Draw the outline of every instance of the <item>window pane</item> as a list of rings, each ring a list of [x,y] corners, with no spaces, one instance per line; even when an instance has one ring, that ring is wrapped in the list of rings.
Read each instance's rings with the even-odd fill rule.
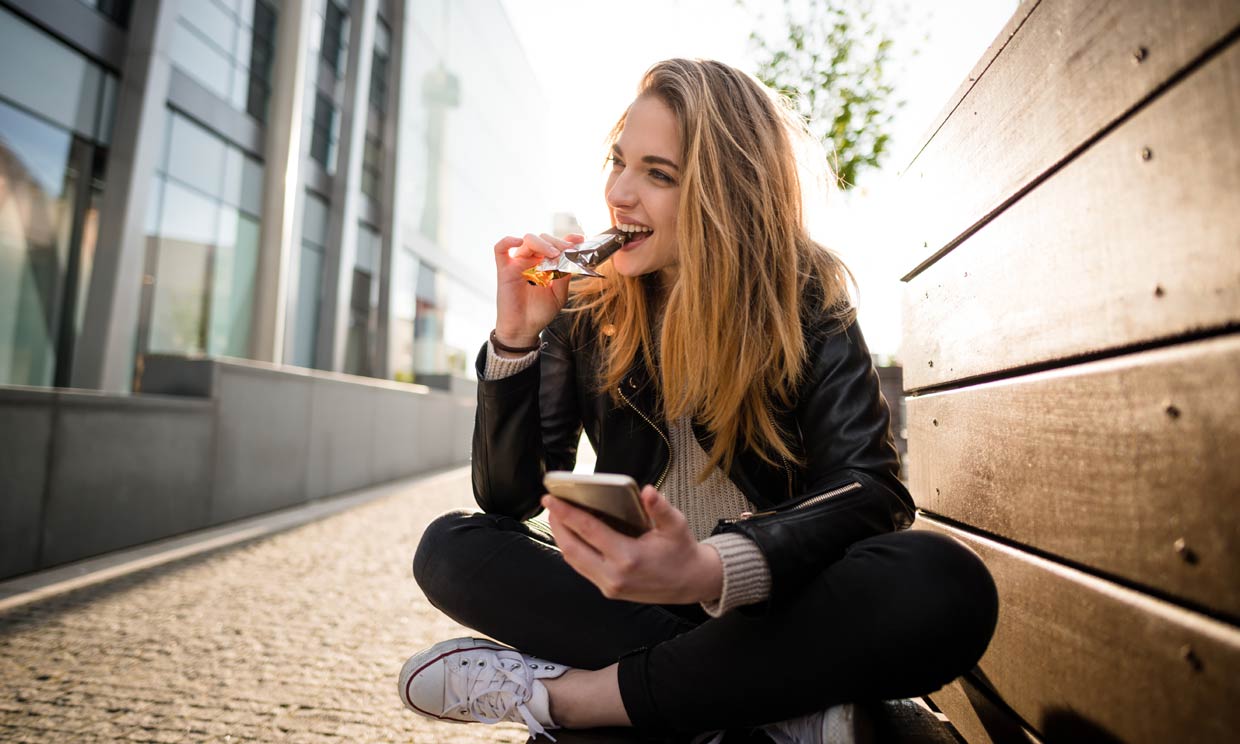
[[[221,239],[215,254],[212,282],[211,320],[208,348],[210,354],[245,358],[249,353],[250,324],[253,313],[253,297],[258,258],[259,223],[231,208],[221,210]]]
[[[0,94],[85,137],[95,140],[97,104],[103,83],[103,71],[84,57],[0,6]]]
[[[178,5],[181,21],[200,31],[203,36],[220,49],[223,54],[233,56],[236,33],[236,23],[231,14],[222,9],[212,0],[197,0],[192,2],[183,2]]]
[[[185,26],[182,22],[178,22],[174,29],[170,46],[170,55],[174,64],[184,72],[197,80],[222,99],[228,100],[232,70],[230,59],[208,44],[196,33]]]
[[[414,374],[438,374],[444,372],[446,367],[443,351],[443,310],[438,300],[437,273],[431,266],[420,262],[416,285],[416,306],[414,328]]]
[[[268,40],[274,42],[277,17],[277,11],[270,3],[262,1],[256,2],[252,0],[243,0],[243,5],[252,6],[252,11],[242,10],[242,19],[252,18],[252,27],[255,33]]]
[[[314,367],[315,338],[317,334],[323,257],[320,251],[309,245],[304,245],[301,250],[298,274],[297,305],[293,312],[295,337],[294,338],[293,363],[303,367]]]
[[[81,260],[77,294],[75,321],[75,333],[79,338],[83,326],[90,281],[93,269],[93,259],[97,242],[99,221],[103,192],[98,189],[92,189],[89,205],[84,217],[81,248]]]
[[[387,75],[388,57],[376,51],[372,59],[371,85],[369,99],[371,105],[381,112],[386,111],[387,81]]]
[[[321,55],[338,78],[342,76],[342,62],[347,45],[348,23],[348,17],[347,12],[338,6],[335,0],[327,0],[324,19],[323,36]]]
[[[310,156],[331,173],[334,166],[334,151],[336,118],[336,109],[330,100],[321,94],[317,94],[312,125],[312,134],[310,148]]]
[[[245,211],[257,217],[262,214],[262,198],[264,174],[262,163],[252,158],[243,155],[242,165],[241,198],[239,206]]]
[[[83,4],[110,18],[122,27],[127,26],[130,6],[130,0],[78,0]]]
[[[373,137],[367,136],[364,145],[362,171],[361,175],[362,179],[361,188],[362,192],[374,199],[378,199],[380,190],[382,171],[382,143]]]
[[[239,111],[246,111],[247,100],[249,91],[249,73],[247,68],[237,66],[232,68],[232,85],[229,99],[231,106]]]
[[[325,200],[306,192],[303,209],[303,239],[321,250],[327,244],[328,206]]]
[[[166,240],[204,246],[211,246],[216,242],[219,220],[217,203],[201,196],[172,182],[167,182],[164,190],[159,229],[160,236]]]
[[[246,111],[252,116],[260,121],[265,122],[267,118],[267,105],[270,89],[273,48],[275,41],[276,13],[272,7],[264,1],[253,5],[253,28],[250,34],[250,57],[247,63],[250,75],[246,105]]]
[[[266,123],[268,115],[268,105],[270,94],[270,88],[268,82],[253,74],[250,78],[245,111],[260,122]]]
[[[169,162],[167,168],[169,174],[180,181],[193,186],[210,195],[219,195],[222,189],[227,147],[222,140],[186,118],[174,113],[172,117],[171,139],[168,152]]]
[[[376,20],[374,45],[377,52],[387,55],[390,51],[390,31],[387,23],[380,19]]]
[[[391,288],[391,311],[389,343],[390,367],[394,379],[406,382],[413,382],[413,351],[415,306],[414,289],[418,262],[413,253],[406,249],[393,251],[393,280]]]
[[[372,273],[377,273],[379,264],[381,247],[381,237],[379,233],[365,225],[359,225],[357,243],[356,267],[360,270]]]
[[[104,145],[110,145],[115,115],[115,109],[117,89],[117,77],[104,72],[103,79],[102,101],[100,107],[99,120],[97,124],[97,141]]]
[[[203,313],[205,305],[208,267],[219,220],[216,203],[169,181],[165,186],[161,216],[149,347],[152,352],[196,353],[204,351]]]
[[[242,162],[244,157],[239,149],[225,145],[222,185],[218,193],[221,199],[227,204],[234,206],[239,206],[241,197],[242,173]]]
[[[50,385],[54,374],[55,348],[64,282],[73,194],[68,166],[72,145],[72,135],[0,102],[0,384]]]

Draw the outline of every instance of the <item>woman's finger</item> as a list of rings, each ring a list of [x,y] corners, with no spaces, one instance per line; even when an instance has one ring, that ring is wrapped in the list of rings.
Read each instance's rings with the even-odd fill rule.
[[[510,255],[509,252],[512,248],[522,245],[523,239],[511,236],[505,236],[498,241],[494,246],[494,251],[497,256],[505,256]]]
[[[524,259],[537,258],[541,260],[547,257],[542,254],[537,252],[524,243],[507,249],[507,257],[514,259]]]
[[[551,513],[548,518],[557,545],[568,564],[580,574],[593,582],[597,583],[597,578],[601,576],[604,567],[602,556],[587,543],[583,540],[555,514]]]
[[[554,247],[561,251],[572,247],[573,243],[550,234],[546,233],[543,233],[539,236]]]
[[[551,505],[550,510],[568,528],[595,551],[605,556],[616,555],[623,550],[622,541],[631,539],[619,533],[588,512],[553,496],[548,498]]]
[[[528,232],[524,237],[523,247],[527,247],[534,253],[549,257],[554,257],[559,255],[560,249],[541,237]]]

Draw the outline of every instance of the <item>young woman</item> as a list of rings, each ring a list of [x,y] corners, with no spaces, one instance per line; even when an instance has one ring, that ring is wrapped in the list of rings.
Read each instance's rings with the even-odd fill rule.
[[[652,66],[613,132],[606,200],[615,226],[635,234],[604,268],[605,277],[532,287],[520,272],[583,239],[528,235],[501,239],[495,246],[498,279],[496,328],[478,360],[479,388],[472,466],[475,497],[483,513],[453,512],[430,524],[414,557],[414,575],[433,606],[495,641],[468,638],[445,641],[410,658],[397,683],[404,704],[423,715],[453,721],[522,721],[535,736],[550,729],[629,725],[662,736],[762,727],[774,741],[819,742],[847,702],[910,697],[932,691],[975,665],[989,641],[998,611],[994,584],[978,558],[955,540],[910,527],[915,506],[901,481],[885,401],[848,297],[844,265],[806,235],[794,147],[804,128],[760,83],[723,63],[676,59]],[[596,471],[628,474],[645,486],[640,497],[655,527],[637,539],[620,534],[581,509],[543,493],[544,472],[572,469],[583,427],[597,454]],[[527,520],[547,509],[550,533]]]

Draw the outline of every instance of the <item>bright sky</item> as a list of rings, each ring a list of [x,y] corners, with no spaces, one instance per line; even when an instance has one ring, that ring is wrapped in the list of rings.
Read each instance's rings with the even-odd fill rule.
[[[545,168],[555,209],[575,214],[588,233],[608,227],[602,195],[604,136],[631,100],[642,73],[654,62],[675,56],[719,59],[751,73],[756,67],[748,39],[756,19],[732,0],[629,0],[622,4],[600,0],[501,0],[552,108],[550,137],[560,156]],[[814,234],[839,252],[856,275],[860,288],[860,320],[872,352],[895,357],[899,348],[901,275],[912,267],[900,246],[893,246],[885,228],[901,216],[893,195],[895,178],[920,147],[928,127],[1014,11],[1018,0],[940,0],[925,8],[906,32],[910,36],[927,35],[918,57],[900,66],[904,72],[895,80],[896,96],[907,101],[894,122],[891,154],[881,171],[862,174],[858,186],[827,211],[827,229]],[[912,39],[897,39],[896,52],[908,48]],[[774,11],[782,4],[769,0]]]

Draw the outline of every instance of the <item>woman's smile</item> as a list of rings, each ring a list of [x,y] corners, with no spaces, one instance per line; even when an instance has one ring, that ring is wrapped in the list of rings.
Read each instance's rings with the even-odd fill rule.
[[[639,244],[643,242],[653,234],[653,229],[648,226],[638,223],[628,223],[621,221],[617,221],[616,227],[629,236],[627,240],[621,249],[625,251],[632,250]]]

